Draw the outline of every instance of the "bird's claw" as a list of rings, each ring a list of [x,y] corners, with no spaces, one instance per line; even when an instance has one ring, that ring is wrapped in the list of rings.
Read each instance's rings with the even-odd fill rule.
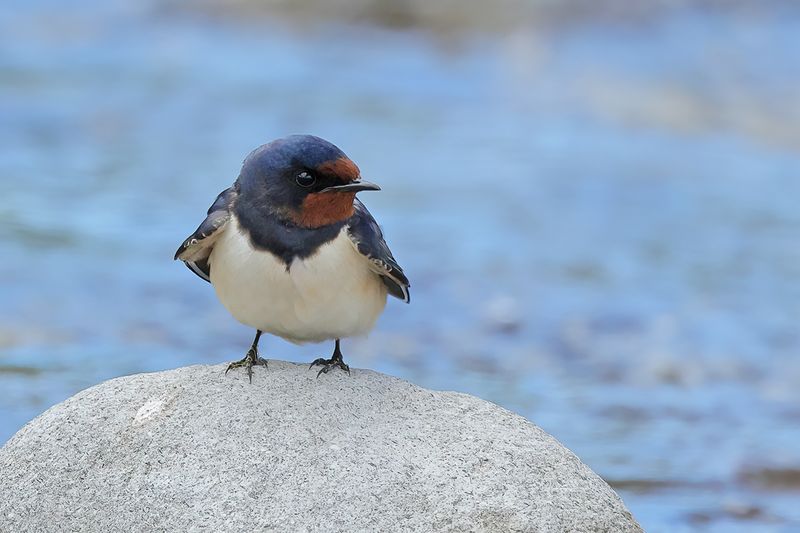
[[[350,370],[348,365],[344,363],[343,359],[339,358],[323,359],[325,358],[319,358],[310,363],[309,370],[315,366],[319,365],[323,366],[318,373],[317,378],[324,373],[328,373],[331,369],[335,368],[339,368],[347,372],[348,375],[350,375]]]
[[[252,383],[253,370],[253,366],[263,366],[267,369],[268,365],[267,360],[258,356],[257,350],[251,348],[243,359],[230,363],[226,369],[225,374],[232,369],[243,367],[246,368],[250,383]]]

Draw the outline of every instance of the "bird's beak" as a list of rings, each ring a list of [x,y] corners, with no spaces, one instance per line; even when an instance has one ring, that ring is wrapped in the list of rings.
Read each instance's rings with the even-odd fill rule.
[[[377,191],[381,190],[379,186],[373,183],[361,180],[345,184],[328,187],[319,192],[355,192],[371,190],[372,191]]]

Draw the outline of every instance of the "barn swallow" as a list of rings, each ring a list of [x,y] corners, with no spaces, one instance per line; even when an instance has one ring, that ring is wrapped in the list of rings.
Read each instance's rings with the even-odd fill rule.
[[[292,135],[261,146],[248,155],[234,184],[219,194],[199,227],[178,248],[174,259],[180,259],[199,277],[211,283],[220,301],[239,322],[256,329],[255,338],[244,358],[229,365],[226,371],[244,366],[252,383],[253,366],[267,366],[267,361],[259,356],[258,344],[263,331],[297,344],[335,339],[334,351],[329,359],[318,358],[308,367],[322,366],[316,377],[337,367],[349,373],[340,349],[340,338],[363,335],[370,331],[384,308],[388,294],[409,303],[409,281],[385,242],[381,229],[367,209],[356,197],[357,192],[381,190],[376,184],[362,180],[358,166],[332,143],[311,135]]]

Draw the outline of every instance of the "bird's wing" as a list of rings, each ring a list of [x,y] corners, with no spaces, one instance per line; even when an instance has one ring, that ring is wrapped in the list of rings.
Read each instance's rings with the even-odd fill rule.
[[[193,272],[203,279],[210,282],[210,266],[208,262],[214,243],[229,220],[232,204],[238,194],[235,185],[220,193],[208,211],[205,219],[195,231],[180,245],[173,258],[182,260]]]
[[[372,216],[363,204],[357,198],[354,203],[355,213],[351,219],[348,228],[348,234],[358,251],[370,261],[371,267],[381,278],[391,295],[406,302],[410,302],[409,281],[402,269],[394,258],[383,237],[382,231]]]

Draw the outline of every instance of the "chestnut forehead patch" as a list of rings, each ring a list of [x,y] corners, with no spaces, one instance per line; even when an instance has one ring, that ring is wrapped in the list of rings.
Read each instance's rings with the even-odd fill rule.
[[[348,182],[356,181],[360,176],[360,171],[356,164],[353,161],[346,157],[340,157],[340,158],[323,163],[316,168],[320,173],[335,175],[343,181]]]

